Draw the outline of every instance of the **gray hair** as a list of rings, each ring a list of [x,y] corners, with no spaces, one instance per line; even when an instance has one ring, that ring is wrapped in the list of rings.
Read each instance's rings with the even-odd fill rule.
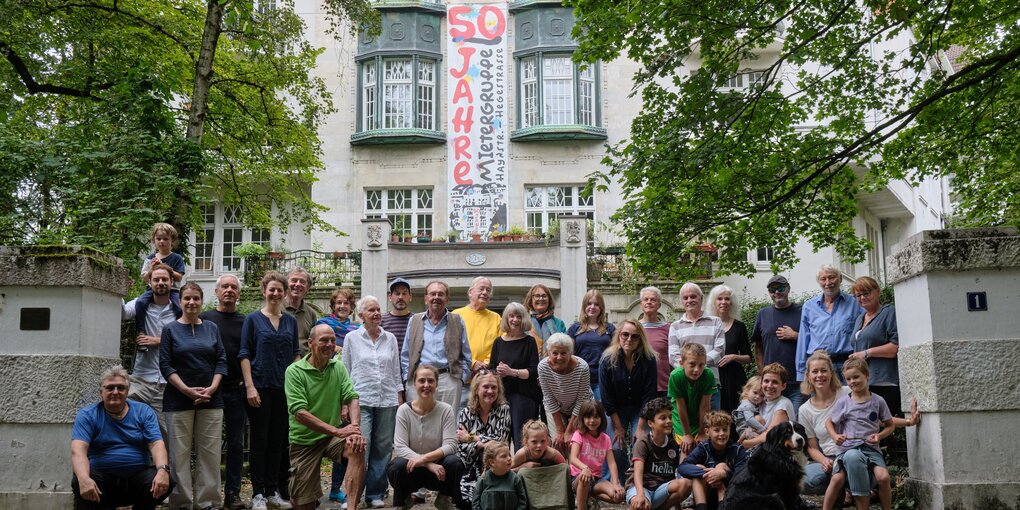
[[[574,341],[570,336],[564,333],[553,333],[545,342],[544,347],[547,352],[552,350],[554,348],[559,347],[566,348],[571,355],[574,354]]]
[[[532,330],[532,325],[529,314],[525,306],[518,302],[510,302],[505,308],[502,314],[500,322],[500,327],[502,331],[507,332],[510,330],[508,320],[509,316],[516,314],[522,319],[521,329],[526,333]]]
[[[236,275],[232,274],[223,274],[218,277],[215,284],[215,288],[219,288],[223,280],[227,278],[231,278],[235,280],[240,288],[240,279]]]
[[[680,289],[679,294],[682,296],[684,292],[690,290],[694,290],[699,297],[704,298],[704,293],[700,286],[693,282],[688,281],[683,284]]]
[[[472,281],[469,287],[469,291],[473,289],[480,283],[483,281],[487,281],[491,288],[492,284],[492,280],[487,277],[483,276],[476,276]]]
[[[705,312],[709,315],[718,317],[717,299],[722,293],[727,292],[730,294],[731,305],[729,317],[733,319],[740,319],[739,304],[736,295],[732,288],[724,284],[720,284],[712,288],[709,294]]]
[[[101,387],[105,381],[114,378],[121,378],[125,380],[128,390],[130,387],[130,379],[127,371],[122,365],[116,365],[106,369],[101,373],[99,381]]]
[[[314,283],[313,278],[309,272],[305,268],[298,266],[288,271],[286,274],[287,281],[294,275],[299,274],[304,274],[306,281],[308,287],[312,287]]]
[[[833,274],[842,279],[840,270],[834,266],[830,264],[824,264],[820,266],[818,271],[816,275],[816,281],[822,274]]]
[[[356,314],[364,312],[365,308],[369,302],[375,302],[378,306],[381,302],[374,296],[370,295],[366,295],[358,300],[355,306]]]
[[[648,286],[641,289],[638,296],[639,300],[642,298],[644,293],[649,292],[654,293],[660,302],[662,301],[662,294],[661,290],[654,286]]]

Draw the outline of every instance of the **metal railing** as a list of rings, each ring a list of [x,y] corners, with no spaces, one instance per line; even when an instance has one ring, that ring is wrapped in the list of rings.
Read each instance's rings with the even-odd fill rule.
[[[597,246],[589,245],[587,249],[587,273],[589,282],[621,282],[635,279],[651,281],[660,277],[656,274],[642,276],[636,273],[626,255],[626,249],[622,246]],[[696,251],[684,256],[687,263],[698,269],[697,279],[709,280],[713,278],[714,272],[714,251]]]
[[[361,251],[343,252],[323,252],[311,250],[298,250],[289,252],[271,252],[265,255],[245,257],[244,283],[248,286],[258,286],[265,272],[273,270],[283,273],[297,267],[304,268],[312,278],[314,285],[322,286],[350,284],[355,284],[361,281]]]

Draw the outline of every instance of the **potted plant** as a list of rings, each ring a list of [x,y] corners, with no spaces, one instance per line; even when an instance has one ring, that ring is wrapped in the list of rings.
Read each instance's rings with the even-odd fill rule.
[[[472,233],[471,234],[471,242],[481,242],[481,238],[482,234],[479,232],[474,232]]]
[[[409,232],[405,232],[404,234],[403,232],[402,238],[404,243],[411,243],[414,238],[413,234]]]
[[[234,248],[233,253],[236,256],[244,258],[265,256],[269,251],[266,247],[260,244],[252,243],[244,243]]]
[[[509,236],[511,241],[517,242],[522,240],[528,233],[524,228],[518,225],[512,225],[507,231],[505,235]]]
[[[452,229],[447,232],[447,238],[450,243],[456,243],[460,235],[459,231],[455,229]]]
[[[429,243],[431,240],[431,236],[425,231],[419,231],[417,235],[417,242],[420,243]]]

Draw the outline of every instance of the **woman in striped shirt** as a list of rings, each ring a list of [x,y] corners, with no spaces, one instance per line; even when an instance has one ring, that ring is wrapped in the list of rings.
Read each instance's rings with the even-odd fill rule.
[[[538,373],[539,383],[543,393],[543,405],[555,428],[554,446],[562,452],[566,452],[569,447],[570,438],[577,426],[577,417],[581,403],[594,398],[591,388],[589,366],[583,359],[573,354],[574,345],[571,337],[561,332],[551,335],[546,344],[547,356],[538,363]]]

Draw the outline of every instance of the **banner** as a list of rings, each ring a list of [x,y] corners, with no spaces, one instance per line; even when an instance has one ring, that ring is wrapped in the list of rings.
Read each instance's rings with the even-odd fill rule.
[[[507,93],[508,54],[506,37],[507,27],[507,4],[448,4],[447,27],[448,155],[448,200],[450,229],[457,229],[464,240],[474,233],[481,233],[485,237],[493,231],[505,231],[507,227],[508,106]]]

